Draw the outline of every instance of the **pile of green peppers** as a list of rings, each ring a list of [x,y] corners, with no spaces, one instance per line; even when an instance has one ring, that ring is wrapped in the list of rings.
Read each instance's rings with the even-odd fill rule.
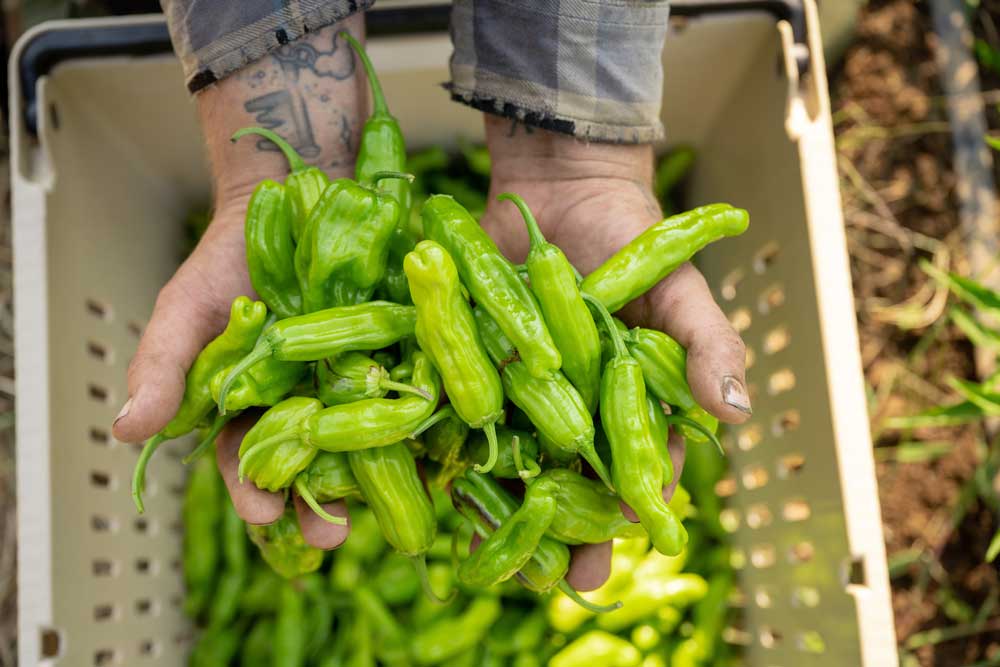
[[[699,448],[709,454],[686,465],[682,484],[672,503],[684,518],[692,539],[680,555],[668,558],[651,548],[645,534],[614,539],[611,578],[598,590],[582,595],[596,606],[620,599],[625,605],[606,614],[595,614],[557,590],[542,598],[512,580],[484,587],[463,583],[452,562],[467,555],[465,521],[443,489],[431,485],[432,507],[439,530],[427,555],[428,583],[438,595],[454,592],[443,604],[422,594],[420,578],[405,557],[389,547],[374,512],[354,496],[351,501],[352,534],[343,547],[326,553],[305,545],[297,531],[293,511],[272,527],[254,527],[248,532],[236,515],[211,456],[194,462],[184,496],[184,574],[187,593],[183,609],[199,629],[190,654],[189,667],[356,667],[441,665],[455,667],[580,667],[615,665],[622,667],[684,667],[737,665],[736,657],[722,633],[730,621],[729,599],[733,591],[729,550],[723,543],[714,486],[724,471],[724,462],[707,448]],[[703,498],[716,499],[696,507],[694,503]]]
[[[333,558],[332,572],[349,566],[350,555],[364,539],[358,516],[370,516],[396,561],[409,564],[429,603],[442,611],[461,593],[472,595],[468,608],[433,636],[428,623],[399,647],[378,591],[363,582],[370,565],[340,579],[358,612],[349,614],[351,633],[368,636],[372,654],[387,664],[450,664],[452,647],[475,654],[483,643],[465,639],[502,621],[503,607],[490,591],[520,585],[529,597],[558,591],[587,614],[602,614],[598,626],[550,655],[553,667],[580,665],[577,655],[602,655],[600,664],[631,665],[638,650],[615,652],[622,640],[609,635],[668,602],[680,607],[711,597],[712,580],[682,578],[675,569],[655,588],[610,587],[608,598],[578,595],[566,582],[571,546],[615,541],[621,550],[652,547],[649,569],[684,558],[693,538],[685,524],[686,491],[665,502],[661,490],[676,480],[666,443],[670,427],[679,429],[696,451],[715,453],[717,421],[697,404],[686,380],[685,349],[662,332],[626,326],[611,313],[637,298],[711,242],[746,231],[748,214],[727,204],[712,204],[670,216],[646,230],[585,278],[545,236],[525,202],[513,192],[499,195],[522,215],[531,248],[524,265],[513,265],[480,226],[490,165],[483,148],[462,146],[461,169],[439,148],[407,156],[402,133],[386,104],[377,78],[361,46],[344,33],[367,70],[375,104],[362,132],[354,179],[329,179],[271,130],[246,127],[233,140],[252,134],[274,142],[287,158],[290,172],[284,182],[261,181],[248,204],[245,228],[248,271],[259,301],[242,296],[233,301],[228,327],[198,355],[188,374],[184,399],[174,419],[145,445],[136,465],[131,492],[141,513],[147,464],[161,443],[197,431],[203,440],[185,460],[201,466],[223,426],[245,409],[265,410],[239,446],[239,477],[265,490],[284,493],[289,507],[277,524],[239,529],[231,510],[190,519],[194,525],[220,523],[233,541],[249,539],[280,584],[268,599],[280,604],[270,627],[246,626],[231,601],[256,586],[242,548],[231,547],[194,568],[188,582],[192,614],[207,614],[204,651],[217,665],[231,638],[220,626],[272,650],[275,664],[302,664],[327,644],[300,630],[315,619],[325,555],[304,542],[291,501],[293,491],[326,521],[343,525],[347,519],[327,513],[322,505],[345,498],[355,504],[352,534]],[[448,583],[426,561],[441,544],[442,520],[426,489],[450,495],[455,543]],[[672,189],[691,165],[691,153],[677,150],[661,162],[656,177],[656,195],[672,206]],[[706,664],[718,632],[681,651],[679,665]],[[221,562],[225,573],[216,581],[204,573]],[[639,523],[624,519],[620,502],[633,508]],[[459,544],[475,533],[478,548]]]

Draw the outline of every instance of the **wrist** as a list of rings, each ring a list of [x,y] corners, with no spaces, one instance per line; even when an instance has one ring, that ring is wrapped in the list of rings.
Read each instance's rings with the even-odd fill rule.
[[[575,180],[589,178],[607,178],[629,180],[648,186],[652,183],[653,169],[653,150],[651,144],[619,144],[586,142],[569,135],[523,125],[509,119],[484,113],[486,142],[490,152],[494,179],[507,180]]]

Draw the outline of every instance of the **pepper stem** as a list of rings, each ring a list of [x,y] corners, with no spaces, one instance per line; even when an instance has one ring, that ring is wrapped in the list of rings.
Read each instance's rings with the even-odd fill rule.
[[[260,440],[247,448],[247,450],[239,455],[238,478],[241,483],[244,481],[246,468],[252,458],[268,447],[273,446],[287,441],[296,436],[291,436],[286,432],[281,432]]]
[[[396,171],[386,170],[376,172],[368,179],[359,183],[365,187],[374,188],[378,183],[380,181],[386,179],[400,179],[412,183],[415,178],[412,174]]]
[[[140,514],[144,513],[144,505],[142,499],[142,495],[145,488],[145,475],[147,466],[149,461],[156,450],[167,438],[160,433],[158,433],[147,440],[141,452],[134,468],[131,491],[134,502],[137,510]]]
[[[232,135],[231,140],[234,143],[241,138],[249,134],[253,134],[261,136],[267,139],[276,145],[286,157],[291,171],[296,172],[306,170],[308,166],[303,159],[288,142],[279,135],[271,130],[258,127],[248,127],[239,130]]]
[[[197,460],[210,448],[221,431],[229,421],[239,414],[237,413],[228,415],[217,414],[207,434],[195,448],[187,455],[182,460],[182,464],[187,465]]]
[[[240,375],[251,367],[269,357],[273,351],[273,346],[265,339],[263,338],[258,341],[253,350],[249,353],[234,366],[225,378],[220,388],[218,403],[219,414],[223,415],[226,414],[226,398],[233,384]]]
[[[499,447],[496,432],[495,423],[491,422],[484,425],[483,429],[486,435],[489,448],[488,459],[484,465],[476,464],[474,466],[475,471],[482,474],[490,472],[494,467],[497,461],[499,454]]]
[[[381,366],[371,366],[368,375],[367,382],[375,387],[376,392],[368,392],[372,395],[376,395],[378,389],[391,390],[401,394],[410,394],[417,395],[429,401],[433,400],[432,395],[427,391],[415,386],[392,380],[389,371]]]
[[[691,428],[701,433],[716,446],[721,456],[725,457],[725,451],[716,434],[702,424],[692,419],[682,415],[674,414],[665,415],[667,424],[676,424]]]
[[[337,517],[327,512],[317,500],[300,474],[295,478],[294,485],[296,491],[314,513],[329,523],[340,526],[347,526],[347,519],[343,517]]]
[[[372,117],[383,115],[390,116],[381,85],[374,67],[369,58],[364,48],[356,38],[347,31],[342,31],[338,34],[345,39],[354,50],[361,61],[366,73],[372,93],[373,103]]]
[[[599,605],[586,600],[563,579],[559,583],[557,587],[568,597],[580,606],[589,611],[597,614],[610,612],[622,607],[623,604],[620,600],[610,605]]]
[[[453,601],[458,593],[457,588],[453,588],[446,598],[441,598],[433,589],[430,582],[426,562],[426,558],[424,554],[414,556],[410,557],[420,581],[423,591],[429,599],[440,604],[447,604]]]
[[[537,463],[533,460],[529,458],[522,458],[519,436],[514,435],[512,439],[513,458],[519,477],[527,483],[540,474],[541,470]],[[524,464],[530,462],[530,466]]]
[[[430,428],[440,422],[455,415],[454,409],[450,405],[444,407],[437,411],[414,429],[410,436],[412,438],[416,438]]]
[[[611,477],[605,465],[597,453],[592,442],[578,450],[581,456],[585,459],[605,485],[612,493],[617,493],[611,480]]]
[[[508,192],[498,195],[497,200],[501,201],[505,200],[510,201],[515,204],[519,210],[524,220],[527,230],[530,242],[530,247],[532,250],[538,248],[547,244],[547,241],[538,224],[533,214],[530,210],[525,201],[517,194]]]
[[[614,320],[610,313],[603,303],[596,298],[586,293],[581,292],[581,296],[591,309],[597,312],[598,316],[607,330],[615,349],[615,357],[620,358],[625,357],[629,355],[628,351],[620,332],[615,324]]]

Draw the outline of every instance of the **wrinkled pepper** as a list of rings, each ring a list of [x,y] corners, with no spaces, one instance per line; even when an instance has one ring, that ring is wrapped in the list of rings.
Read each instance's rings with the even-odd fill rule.
[[[317,454],[317,448],[302,445],[296,440],[288,438],[287,433],[323,407],[317,399],[302,397],[291,397],[270,408],[245,435],[240,445],[238,470],[240,481],[247,477],[259,488],[270,491],[276,491],[290,487],[297,475],[305,469]]]
[[[551,483],[557,503],[557,509],[548,530],[549,535],[567,544],[573,545],[586,543],[595,544],[621,537],[635,537],[641,534],[643,529],[625,518],[620,509],[618,497],[597,480],[589,479],[567,468],[551,468],[542,473],[536,480],[547,480]],[[535,480],[527,480],[530,485],[538,484]]]
[[[236,379],[249,369],[270,357],[285,361],[317,361],[349,351],[381,349],[413,334],[416,316],[413,307],[383,302],[371,302],[357,305],[335,308],[281,320],[270,327],[247,349],[241,348],[214,368],[216,373],[222,367],[234,364],[220,386],[218,403],[223,406]],[[211,398],[206,384],[206,394]]]
[[[615,356],[607,363],[603,372],[600,399],[600,417],[612,451],[612,476],[621,498],[633,509],[648,533],[655,548],[666,555],[677,555],[683,548],[688,537],[681,521],[663,499],[662,488],[672,480],[673,470],[665,467],[661,450],[664,446],[662,442],[658,442],[651,429],[647,409],[645,386],[640,365],[631,356],[618,330],[606,309],[596,300],[591,301],[602,320],[614,344]]]
[[[326,359],[317,363],[315,376],[317,387],[317,396],[327,406],[349,403],[367,398],[383,398],[390,390],[401,394],[416,394],[430,401],[430,395],[424,391],[413,386],[391,380],[389,371],[369,357],[359,352],[348,352],[331,359]]]
[[[635,667],[641,664],[642,656],[638,649],[625,639],[600,630],[592,630],[582,635],[566,646],[550,660],[549,667],[588,667],[599,664],[603,667]]]
[[[307,643],[308,639],[306,635],[306,606],[304,595],[295,584],[289,582],[282,588],[275,622],[274,639],[274,667],[301,667],[305,664]]]
[[[423,439],[427,449],[427,458],[439,464],[439,468],[431,481],[436,487],[443,488],[464,471],[466,466],[463,449],[469,436],[470,430],[468,424],[459,418],[452,407],[446,406],[433,415],[441,420],[425,429]],[[483,454],[480,461],[487,462],[489,447],[485,435],[483,435]]]
[[[495,466],[490,472],[495,478],[510,479],[521,479],[521,472],[515,462],[514,447],[514,439],[516,438],[521,457],[526,460],[535,461],[539,458],[539,443],[529,432],[498,427],[497,432],[499,448],[499,455]],[[470,461],[475,462],[485,461],[488,454],[488,444],[484,437],[472,437],[467,446],[466,456]]]
[[[252,542],[257,545],[264,560],[279,575],[288,579],[315,571],[322,565],[323,551],[306,543],[300,529],[294,508],[288,505],[279,520],[272,524],[262,526],[254,525],[247,525],[247,531]]]
[[[549,332],[537,302],[512,265],[499,250],[494,242],[467,211],[452,198],[444,195],[434,195],[425,202],[421,212],[426,237],[442,245],[453,259],[464,284],[478,305],[487,311],[513,343],[532,376],[543,379],[562,365],[561,356]]]
[[[578,287],[578,273],[560,249],[547,241],[526,203],[516,194],[503,193],[497,199],[511,201],[519,208],[526,225],[530,241],[530,248],[525,264],[529,277],[531,291],[537,299],[552,337],[562,356],[562,372],[577,390],[591,414],[596,412],[601,372],[601,344],[597,328]]]
[[[456,266],[448,252],[437,242],[424,240],[406,257],[404,264],[417,314],[415,333],[421,348],[429,355],[439,372],[450,403],[460,418],[475,429],[483,429],[490,443],[490,455],[485,464],[476,468],[481,472],[488,472],[495,463],[498,452],[495,424],[503,414],[504,393],[499,376],[484,348],[470,306],[462,294]]]
[[[709,244],[724,237],[742,234],[748,227],[749,217],[746,211],[726,204],[712,204],[667,218],[649,228],[633,239],[583,280],[580,290],[598,299],[610,312],[615,312],[647,291]]]
[[[294,265],[295,243],[292,233],[293,217],[290,201],[285,186],[266,178],[258,184],[248,202],[244,228],[248,273],[254,289],[271,312],[283,318],[302,314],[302,298]]]
[[[320,451],[304,470],[296,477],[293,485],[297,493],[312,507],[313,503],[327,503],[345,498],[360,499],[360,489],[351,469],[346,453]]]
[[[184,395],[176,414],[161,431],[146,441],[134,468],[132,483],[132,496],[139,514],[145,510],[142,499],[145,483],[145,471],[150,459],[158,447],[165,441],[183,436],[197,428],[210,413],[215,405],[211,394],[210,383],[214,375],[227,366],[235,362],[252,349],[265,323],[267,312],[263,302],[255,302],[243,295],[233,301],[226,329],[203,349],[196,358],[186,376]]]
[[[220,552],[217,535],[222,517],[221,513],[224,491],[222,479],[212,458],[199,459],[193,467],[188,480],[182,504],[182,517],[185,529],[183,544],[183,570],[185,585],[188,594],[185,603],[186,612],[192,616],[199,616],[203,608],[210,602],[209,597],[215,580],[220,559]]]
[[[465,610],[458,616],[443,619],[417,630],[410,643],[410,652],[417,665],[434,665],[473,649],[485,640],[493,623],[499,618],[502,609],[500,601],[496,596],[482,595],[473,599]]]

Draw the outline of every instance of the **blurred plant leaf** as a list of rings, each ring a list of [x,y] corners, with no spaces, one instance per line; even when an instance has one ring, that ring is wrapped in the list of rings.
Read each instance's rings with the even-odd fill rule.
[[[953,450],[953,443],[945,441],[907,441],[891,447],[879,447],[875,449],[875,459],[882,461],[888,461],[893,460],[899,463],[920,463],[931,462],[941,458]]]
[[[1000,73],[1000,52],[990,44],[981,38],[975,40],[974,48],[977,59],[983,67],[987,68],[997,73]]]
[[[891,579],[896,579],[907,574],[911,566],[922,562],[924,553],[922,549],[916,548],[911,548],[891,554],[887,560],[889,575]]]
[[[952,308],[949,313],[950,318],[963,334],[977,347],[1000,351],[1000,332],[977,322],[973,316],[959,308]]]
[[[965,380],[953,377],[948,379],[947,383],[964,398],[981,408],[985,415],[994,416],[1000,416],[1000,393],[987,390],[981,385]]]
[[[946,286],[957,296],[964,301],[981,308],[1000,312],[1000,294],[971,279],[960,276],[954,273],[946,273],[925,260],[921,260],[919,264],[920,268],[938,283]]]
[[[936,406],[916,415],[887,418],[883,424],[883,428],[900,430],[918,428],[952,426],[970,423],[980,420],[984,417],[984,411],[974,403],[967,400],[956,404],[945,406]]]
[[[986,553],[986,561],[992,563],[1000,553],[1000,530],[999,528],[993,537]]]

